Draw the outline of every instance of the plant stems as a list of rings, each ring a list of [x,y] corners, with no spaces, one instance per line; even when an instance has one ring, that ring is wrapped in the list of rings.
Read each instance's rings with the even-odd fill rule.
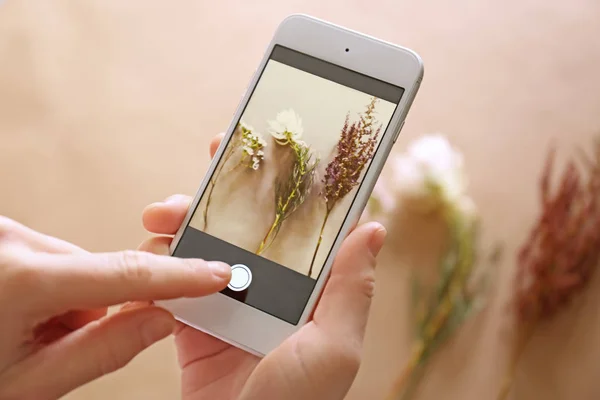
[[[396,400],[398,397],[398,393],[400,393],[405,386],[408,381],[416,368],[420,364],[424,351],[424,347],[422,343],[419,343],[414,349],[409,360],[406,364],[401,374],[395,381],[390,394],[387,398],[387,400]]]
[[[503,400],[507,399],[511,391],[514,382],[519,361],[526,347],[530,340],[534,330],[535,323],[528,323],[521,331],[517,340],[517,343],[514,347],[509,362],[509,366],[503,378],[500,390],[496,399],[499,400]]]
[[[285,182],[276,182],[275,197],[276,208],[275,213],[275,218],[271,226],[256,252],[257,256],[268,248],[275,238],[283,222],[299,207],[303,204],[310,192],[314,177],[315,169],[319,162],[318,158],[311,162],[312,156],[310,148],[290,140],[289,145],[294,153],[296,158],[290,175]]]
[[[256,253],[258,255],[260,255],[266,248],[266,244],[279,222],[280,218],[280,214],[277,214],[275,219],[271,227],[263,239]]]
[[[418,336],[412,353],[402,373],[396,380],[388,397],[389,400],[402,399],[408,399],[418,383],[420,378],[417,368],[423,368],[432,354],[460,325],[468,317],[473,298],[465,289],[473,267],[474,253],[473,241],[474,237],[474,226],[456,209],[451,205],[447,205],[443,215],[448,225],[450,236],[450,245],[440,263],[440,271],[442,275],[435,291],[428,300],[429,308],[419,323],[418,330]]]
[[[313,256],[311,262],[307,276],[311,277],[315,260],[322,241],[324,229],[332,209],[328,208],[325,215],[322,225],[320,230],[319,237]]]
[[[221,164],[218,169],[213,176],[210,181],[211,186],[208,193],[206,204],[203,214],[204,226],[204,230],[206,230],[208,222],[208,212],[212,197],[213,192],[217,181],[225,165],[231,157],[233,153],[235,146],[230,146],[222,160]]]
[[[391,394],[387,399],[392,400],[397,399],[401,392],[400,398],[403,399],[407,397],[403,390],[410,379],[415,369],[424,362],[430,351],[432,346],[442,330],[452,311],[452,305],[451,296],[447,296],[442,303],[436,308],[435,312],[426,328],[423,336],[418,341],[412,352],[411,356],[406,365],[401,375],[396,380],[392,388]]]
[[[256,254],[259,255],[268,247],[267,243],[270,237],[279,225],[281,218],[286,212],[289,205],[291,201],[294,197],[296,192],[299,188],[302,182],[302,179],[295,179],[294,187],[280,211],[276,215],[275,219],[273,223],[260,245],[258,250],[257,250]]]

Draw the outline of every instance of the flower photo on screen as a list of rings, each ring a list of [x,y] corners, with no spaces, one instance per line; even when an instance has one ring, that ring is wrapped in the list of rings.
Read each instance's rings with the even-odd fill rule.
[[[397,105],[270,59],[209,181],[189,226],[316,280],[321,271],[384,132]]]

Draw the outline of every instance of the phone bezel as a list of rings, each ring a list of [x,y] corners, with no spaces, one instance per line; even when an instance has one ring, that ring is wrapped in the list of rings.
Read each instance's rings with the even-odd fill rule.
[[[306,15],[291,15],[280,24],[261,61],[237,109],[224,139],[218,149],[206,175],[171,246],[171,253],[175,249],[199,202],[235,128],[267,63],[275,45],[280,45],[404,88],[405,91],[375,154],[350,210],[297,325],[292,324],[219,293],[206,297],[194,299],[185,298],[159,302],[158,304],[172,312],[177,319],[184,323],[259,356],[265,355],[308,321],[326,281],[335,256],[343,240],[358,221],[415,96],[423,76],[423,65],[419,56],[412,51]]]

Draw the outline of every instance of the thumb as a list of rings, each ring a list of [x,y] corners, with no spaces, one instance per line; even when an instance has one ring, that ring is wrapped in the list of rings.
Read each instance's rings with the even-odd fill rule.
[[[211,140],[209,148],[210,157],[213,158],[221,143],[225,135],[225,133],[220,133],[217,135]]]
[[[354,343],[362,343],[374,289],[376,257],[384,243],[386,231],[383,226],[375,222],[370,222],[355,229],[344,242],[334,262],[328,282],[314,315],[315,324],[336,337],[350,340]]]
[[[115,371],[125,366],[138,354],[151,345],[172,333],[176,322],[170,313],[157,307],[145,307],[120,312],[91,323],[47,347],[26,361],[29,366],[23,365],[20,369],[22,373],[10,382],[18,398],[52,399],[60,397],[74,389],[104,375]]]

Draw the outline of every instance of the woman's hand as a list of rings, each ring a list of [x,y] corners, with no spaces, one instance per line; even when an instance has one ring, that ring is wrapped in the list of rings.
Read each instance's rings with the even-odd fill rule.
[[[258,358],[211,336],[181,324],[176,330],[176,340],[179,362],[182,369],[182,390],[184,399],[255,399],[268,400],[321,399],[334,400],[343,398],[352,384],[360,363],[363,338],[374,287],[375,258],[383,244],[386,232],[382,226],[375,222],[357,227],[348,237],[337,256],[324,292],[311,322],[304,326],[263,359]],[[191,200],[188,196],[172,196],[167,202],[151,204],[144,212],[143,219],[146,230],[162,235],[173,235],[182,223]],[[167,252],[171,237],[160,236],[150,239],[141,245],[141,249],[158,253]],[[218,136],[211,144],[211,156],[215,153],[222,136]]]
[[[159,308],[139,305],[126,308],[117,313],[107,316],[107,307],[133,300],[143,301],[208,295],[223,290],[230,278],[230,267],[223,263],[180,259],[133,251],[99,254],[89,253],[69,243],[41,234],[5,217],[0,218],[0,399],[56,399],[77,387],[126,365],[134,356],[153,343],[169,335],[175,327],[175,321],[169,313]]]

